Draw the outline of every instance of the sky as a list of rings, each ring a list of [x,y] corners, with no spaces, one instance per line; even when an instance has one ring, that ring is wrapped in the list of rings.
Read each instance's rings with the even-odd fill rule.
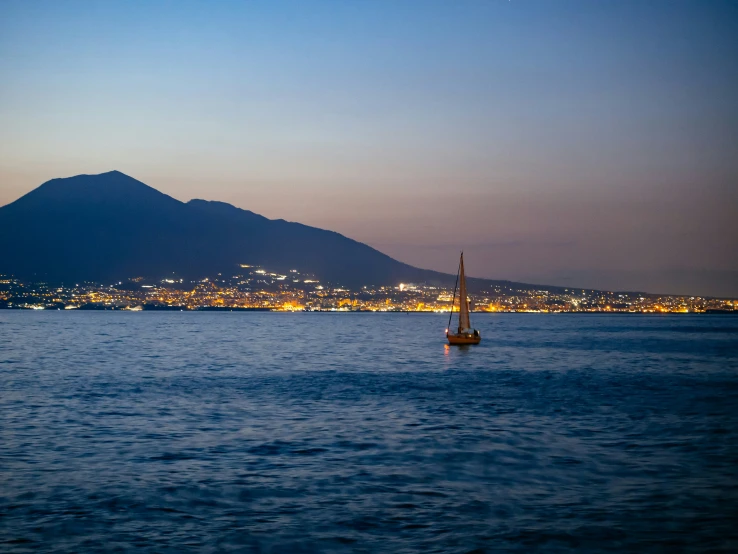
[[[56,2],[3,0],[0,4],[0,205],[7,204],[51,178],[119,170],[181,200],[199,198],[224,201],[261,214],[335,230],[413,265],[454,273],[463,248],[469,275],[557,285],[670,293],[738,296],[738,1],[497,0],[421,1],[342,0],[333,2],[227,1]]]

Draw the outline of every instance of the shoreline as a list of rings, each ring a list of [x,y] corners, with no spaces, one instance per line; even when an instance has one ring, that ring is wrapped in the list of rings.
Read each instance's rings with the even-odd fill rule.
[[[99,306],[59,307],[0,306],[0,310],[33,312],[37,311],[94,312],[112,311],[117,312],[248,312],[275,313],[322,313],[345,314],[401,314],[448,315],[449,312],[443,312],[403,310],[288,310],[264,307],[222,307],[206,306],[194,308],[189,308],[181,306],[139,306],[135,308]],[[476,315],[496,315],[500,314],[511,315],[529,314],[536,315],[604,315],[649,316],[674,315],[686,316],[691,315],[738,315],[738,310],[709,309],[704,311],[615,311],[611,310],[591,311],[537,311],[533,310],[523,311],[470,311]]]

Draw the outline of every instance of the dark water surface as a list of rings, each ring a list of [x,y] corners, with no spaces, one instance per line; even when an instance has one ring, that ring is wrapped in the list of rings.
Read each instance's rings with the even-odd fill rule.
[[[479,347],[449,348],[443,342],[444,315],[350,314],[31,312],[0,311],[0,552],[497,552],[501,551],[738,552],[738,317],[722,316],[473,315],[484,339]]]

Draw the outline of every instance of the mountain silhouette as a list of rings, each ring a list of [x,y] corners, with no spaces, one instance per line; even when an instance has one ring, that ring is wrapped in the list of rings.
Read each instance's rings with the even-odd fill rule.
[[[138,276],[158,278],[174,274],[190,278],[201,278],[223,272],[230,275],[239,264],[260,265],[270,270],[284,272],[293,268],[316,275],[321,281],[352,287],[367,285],[395,285],[401,281],[452,284],[456,276],[413,267],[398,261],[368,246],[337,233],[279,219],[273,220],[223,202],[195,200],[184,203],[118,171],[50,180],[12,203],[0,208],[0,272],[29,280],[67,283],[83,281],[111,282]],[[515,285],[526,288],[532,286],[500,281],[469,279],[470,287],[477,288],[486,285]]]
[[[418,269],[397,261],[368,246],[333,232],[281,220],[272,220],[225,203],[196,200],[184,203],[162,193],[118,171],[96,175],[83,175],[49,181],[12,203],[0,208],[0,272],[28,279],[62,282],[86,280],[105,282],[136,276],[159,277],[173,274],[191,277],[209,276],[221,271],[231,272],[238,264],[245,263],[282,271],[294,268],[314,274],[323,280],[352,286],[368,284],[391,284],[404,281],[448,278],[442,274]]]

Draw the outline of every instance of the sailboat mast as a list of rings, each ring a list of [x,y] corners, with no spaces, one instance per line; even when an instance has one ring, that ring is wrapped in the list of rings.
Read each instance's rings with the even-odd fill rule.
[[[458,269],[457,270],[457,276],[452,300],[452,304],[450,310],[449,317],[449,321],[446,329],[450,329],[451,320],[453,312],[453,308],[455,303],[456,292],[459,280],[459,276],[461,268],[461,259],[463,259],[463,251],[462,251]]]
[[[470,327],[469,309],[465,277],[463,258],[463,252],[462,252],[460,261],[459,278],[459,292],[460,300],[459,323],[460,330],[469,329]]]

